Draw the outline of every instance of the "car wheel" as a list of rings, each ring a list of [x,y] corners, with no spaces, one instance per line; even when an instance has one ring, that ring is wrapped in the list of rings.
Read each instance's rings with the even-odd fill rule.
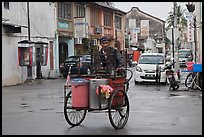
[[[138,81],[134,80],[135,85],[138,84]]]

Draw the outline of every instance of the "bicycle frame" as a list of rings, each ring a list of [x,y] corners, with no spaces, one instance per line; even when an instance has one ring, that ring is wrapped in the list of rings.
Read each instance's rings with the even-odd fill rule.
[[[199,74],[198,72],[191,72],[193,76],[192,83],[191,81],[190,87],[193,89],[194,84],[199,90],[202,90],[198,84],[197,83],[198,78]]]

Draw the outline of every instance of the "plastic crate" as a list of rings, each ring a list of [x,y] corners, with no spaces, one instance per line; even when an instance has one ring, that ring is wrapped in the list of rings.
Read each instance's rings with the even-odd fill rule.
[[[193,64],[193,71],[196,72],[202,72],[202,64]]]

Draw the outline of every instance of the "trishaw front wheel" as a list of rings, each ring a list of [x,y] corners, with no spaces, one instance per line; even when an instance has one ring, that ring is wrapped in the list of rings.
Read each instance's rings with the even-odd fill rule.
[[[88,110],[73,108],[72,105],[72,97],[71,92],[70,90],[65,98],[64,107],[64,113],[66,121],[72,126],[77,126],[81,124],[85,118],[87,111]]]
[[[109,119],[111,124],[116,130],[121,129],[125,126],[128,120],[129,116],[129,102],[127,94],[122,90],[118,89],[116,90],[114,90],[111,95],[109,99],[108,105],[108,109]]]

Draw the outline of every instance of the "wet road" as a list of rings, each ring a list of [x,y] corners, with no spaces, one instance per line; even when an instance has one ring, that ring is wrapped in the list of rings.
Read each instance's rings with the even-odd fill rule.
[[[61,78],[59,79],[50,79],[46,80],[42,79],[37,79],[30,83],[21,85],[2,88],[2,134],[5,135],[105,135],[171,135],[202,135],[202,91],[191,91],[185,90],[185,88],[182,84],[178,91],[168,91],[168,85],[162,85],[158,87],[154,84],[145,84],[135,85],[132,79],[130,82],[130,90],[128,91],[128,95],[130,103],[130,114],[129,119],[125,127],[120,130],[115,130],[111,125],[109,120],[107,111],[100,111],[88,112],[85,119],[80,126],[72,128],[65,120],[63,112],[63,86],[66,80]]]

